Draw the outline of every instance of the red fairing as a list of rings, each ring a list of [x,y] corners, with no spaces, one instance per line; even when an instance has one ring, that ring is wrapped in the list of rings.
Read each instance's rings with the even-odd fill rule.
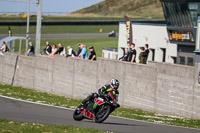
[[[94,101],[99,105],[105,104],[104,103],[104,102],[100,100],[95,98]]]
[[[94,114],[92,114],[92,113],[88,111],[87,113],[85,108],[81,113],[86,117],[90,119],[93,119],[94,121]]]

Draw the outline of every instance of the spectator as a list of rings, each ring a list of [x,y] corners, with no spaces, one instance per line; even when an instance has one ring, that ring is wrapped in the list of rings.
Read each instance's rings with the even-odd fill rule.
[[[53,52],[49,55],[50,57],[56,54],[63,55],[65,55],[66,51],[65,53],[65,48],[63,47],[61,43],[59,43],[58,46],[59,49],[55,50],[57,51],[53,53]]]
[[[146,57],[148,59],[149,52],[150,52],[148,48],[149,48],[149,45],[147,44],[146,43],[144,49],[145,47]]]
[[[77,56],[79,56],[82,50],[80,47],[81,45],[81,43],[79,43],[79,48],[77,52]]]
[[[130,48],[130,50],[128,54],[128,61],[131,62],[136,62],[136,53],[137,53],[135,49],[135,44],[133,43],[131,43]]]
[[[46,41],[46,45],[42,54],[43,55],[44,54],[48,55],[52,52],[52,48],[49,43],[50,42]]]
[[[70,47],[72,46],[69,46],[67,47],[68,51],[68,55],[67,53],[66,57],[75,57],[76,55],[76,54],[72,48]]]
[[[56,45],[54,44],[52,44],[51,48],[52,46],[52,52],[50,53],[55,53],[57,50]]]
[[[28,50],[26,55],[28,56],[33,55],[34,55],[34,47],[32,43],[33,42],[29,42],[29,44],[30,48]]]
[[[59,49],[54,53],[57,54],[64,55],[65,53],[65,48],[61,45],[63,44],[59,43],[58,46]]]
[[[141,51],[141,53],[139,55],[139,63],[144,64],[146,64],[147,58],[147,53],[145,52],[145,48],[144,47],[140,47]]]
[[[9,49],[6,45],[5,40],[2,44],[2,48],[1,46],[0,50],[4,53],[9,51]]]
[[[128,48],[125,48],[124,51],[124,55],[120,58],[119,59],[119,60],[124,61],[128,61]]]
[[[87,50],[84,46],[83,44],[80,45],[81,51],[81,52],[78,57],[83,59],[87,59],[88,57]]]
[[[88,59],[91,60],[95,60],[96,62],[96,53],[93,46],[91,46],[89,47],[90,51],[90,54]]]

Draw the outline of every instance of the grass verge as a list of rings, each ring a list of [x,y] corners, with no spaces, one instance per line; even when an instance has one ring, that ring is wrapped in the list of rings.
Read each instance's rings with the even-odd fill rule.
[[[99,33],[100,29],[102,29],[102,33],[108,33],[114,30],[118,33],[119,30],[118,25],[59,25],[54,25],[50,26],[42,26],[42,30],[41,28],[42,34],[56,34],[73,33]],[[12,34],[26,34],[26,26],[10,26],[10,27],[12,30]],[[0,34],[8,34],[8,26],[0,26]],[[30,26],[29,33],[31,34],[35,34],[36,32],[36,26]]]
[[[33,124],[24,123],[9,121],[4,119],[0,119],[0,133],[85,133],[83,132],[88,133],[103,133],[105,132],[89,128],[82,128],[71,126],[59,126],[47,125],[37,124],[33,123]]]
[[[9,85],[4,85],[0,84],[0,94],[2,95],[30,101],[48,104],[58,106],[70,108],[74,108],[73,109],[81,103],[81,100],[67,98],[62,96],[58,96],[46,93],[39,92],[34,90],[22,88],[20,87],[13,87]],[[122,108],[123,107],[116,109],[112,114],[113,116],[117,116],[122,117],[133,119],[146,121],[151,122],[166,124],[180,126],[194,128],[199,128],[200,130],[200,120],[187,119],[179,117],[170,116],[166,116],[158,114],[147,112],[140,110],[136,109],[132,109]]]

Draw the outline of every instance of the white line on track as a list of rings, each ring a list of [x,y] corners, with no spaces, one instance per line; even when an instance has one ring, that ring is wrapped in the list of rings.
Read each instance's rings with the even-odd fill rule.
[[[19,99],[6,96],[0,95],[0,97],[13,100],[20,101],[22,102],[34,104],[46,106],[56,108],[62,109],[69,110],[73,111],[74,109],[63,107],[57,106],[46,104],[41,103],[37,102],[35,102]],[[110,117],[122,119],[126,120],[135,121],[141,122],[144,123],[156,124],[159,125],[172,127],[181,128],[187,129],[198,130],[200,131],[200,129],[192,128],[178,126],[170,125],[159,123],[145,121],[132,119],[128,118],[121,117],[117,116],[113,116],[111,115]]]

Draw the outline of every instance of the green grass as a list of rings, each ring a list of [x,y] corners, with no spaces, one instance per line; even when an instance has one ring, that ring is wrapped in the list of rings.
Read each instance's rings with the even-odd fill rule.
[[[42,20],[43,22],[54,21],[124,21],[123,15],[122,17],[87,17],[83,16],[85,17],[78,16],[80,17],[73,16],[75,17],[71,16],[43,16],[43,20]],[[0,16],[0,22],[8,22],[12,21],[19,22],[26,22],[27,20],[27,18],[23,18],[20,16],[8,16],[6,17]],[[36,16],[31,16],[30,18],[30,22],[36,22],[37,20]]]
[[[119,30],[118,25],[75,25],[77,26],[73,25],[56,26],[52,25],[53,26],[42,26],[42,34],[56,34],[73,33],[100,33],[99,30],[102,29],[102,33],[108,33],[114,30],[118,33]],[[26,26],[10,26],[10,27],[12,30],[12,34],[26,34]],[[8,34],[8,26],[0,26],[0,34]],[[36,26],[30,26],[30,34],[35,34],[36,32]]]
[[[49,125],[37,124],[33,123],[33,124],[24,123],[9,121],[4,119],[0,119],[0,133],[95,133],[103,133],[103,131],[101,131],[89,128],[82,128],[71,126],[59,126]]]
[[[71,16],[43,16],[43,20],[42,20],[43,22],[60,21],[124,21],[124,15],[120,16],[121,17],[111,16],[85,16],[81,14],[82,15],[76,16],[77,15]],[[10,21],[19,22],[26,22],[27,20],[27,18],[23,18],[20,16],[8,16],[6,17],[0,16],[0,22],[12,22]],[[138,17],[130,17],[132,16],[128,17],[132,20],[147,20],[146,16]],[[37,21],[36,16],[31,16],[30,18],[30,22],[35,22]],[[154,20],[155,20],[155,19],[157,15],[157,14],[154,15],[156,16],[151,19]],[[158,19],[162,19],[164,18],[160,18]]]
[[[52,95],[53,94],[44,93],[29,89],[27,89],[19,87],[13,87],[9,85],[4,85],[0,84],[0,94],[2,95],[30,101],[43,103],[53,105],[70,108],[74,108],[73,109],[81,103],[81,100],[67,98],[67,97]],[[144,111],[136,109],[131,109],[125,108],[119,107],[121,108],[116,109],[111,115],[123,117],[133,119],[159,123],[172,125],[188,127],[195,128],[199,128],[200,130],[200,120],[189,119],[181,118],[182,117],[166,116],[162,115]]]
[[[78,47],[78,43],[82,43],[87,45],[88,46],[87,51],[88,49],[88,55],[89,53],[89,46],[94,46],[97,56],[97,57],[101,57],[102,55],[102,48],[104,47],[108,47],[117,48],[118,46],[118,39],[116,38],[98,38],[94,39],[47,39],[41,41],[41,51],[42,53],[44,46],[45,48],[45,42],[48,40],[52,45],[52,43],[57,44],[61,42],[64,46],[66,49],[69,44],[75,51],[77,54]],[[16,41],[15,46],[15,52],[18,52],[19,48],[19,41]],[[25,41],[22,41],[22,53],[25,53]],[[32,40],[33,44],[35,44],[35,42],[36,41]]]

